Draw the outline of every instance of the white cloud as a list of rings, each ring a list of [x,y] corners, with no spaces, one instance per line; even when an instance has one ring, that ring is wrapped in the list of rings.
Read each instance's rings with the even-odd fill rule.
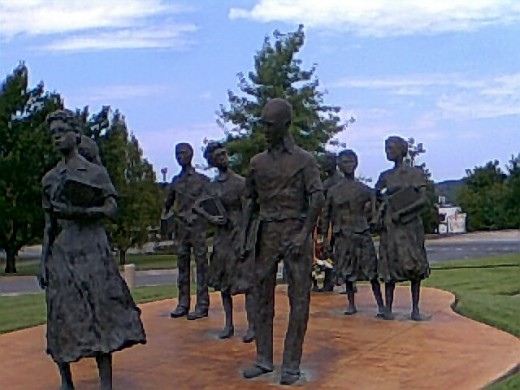
[[[0,14],[9,16],[3,18],[0,27],[0,39],[9,40],[22,36],[29,37],[44,36],[52,40],[42,47],[46,50],[93,50],[139,48],[160,48],[184,46],[187,41],[185,35],[196,30],[196,25],[187,23],[183,24],[174,22],[173,17],[190,9],[162,0],[150,0],[146,1],[134,0],[92,0],[88,1],[76,0],[0,0]]]
[[[333,83],[330,87],[343,88],[352,88],[372,90],[397,95],[408,95],[412,98],[419,95],[427,96],[433,100],[433,111],[427,120],[451,119],[459,119],[464,120],[468,119],[487,118],[511,115],[520,115],[520,73],[473,78],[460,74],[452,73],[448,74],[432,74],[386,77],[387,78],[345,78]],[[427,123],[424,118],[421,123]]]
[[[389,0],[372,0],[368,1],[348,0],[259,0],[252,9],[232,8],[228,14],[231,19],[244,18],[262,22],[280,21],[290,23],[302,23],[306,26],[329,30],[351,31],[359,35],[379,37],[424,33],[431,34],[455,31],[469,31],[488,26],[509,24],[520,20],[520,2],[516,0]]]
[[[424,74],[400,76],[394,76],[382,78],[344,78],[332,83],[329,87],[334,88],[342,88],[340,87],[367,89],[383,89],[395,94],[410,94],[414,95],[419,94],[428,87],[437,86],[451,86],[463,88],[475,88],[486,85],[483,80],[473,79],[468,78],[456,73],[442,74]]]
[[[81,92],[82,100],[98,102],[107,102],[115,100],[123,100],[153,96],[164,93],[169,90],[165,85],[135,84],[133,85],[107,85],[88,88]]]

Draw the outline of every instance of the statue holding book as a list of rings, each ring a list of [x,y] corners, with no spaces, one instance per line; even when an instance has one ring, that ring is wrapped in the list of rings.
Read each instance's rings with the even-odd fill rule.
[[[112,353],[147,341],[140,317],[140,310],[135,304],[112,256],[106,233],[102,223],[102,218],[114,216],[117,208],[116,192],[105,169],[101,165],[90,162],[77,153],[80,140],[79,123],[75,113],[66,109],[51,113],[47,119],[55,146],[62,155],[62,160],[44,176],[42,181],[43,191],[42,203],[45,215],[44,239],[39,278],[40,286],[45,289],[47,306],[47,351],[58,366],[62,381],[61,390],[69,390],[74,388],[69,364],[85,357],[96,357],[102,390],[112,389]]]
[[[395,282],[410,281],[411,285],[412,305],[411,318],[417,321],[421,319],[419,308],[420,289],[421,281],[429,276],[430,270],[424,243],[424,229],[420,215],[422,210],[428,203],[426,192],[426,183],[424,172],[418,168],[412,167],[403,161],[408,151],[408,143],[402,137],[392,136],[385,141],[385,147],[387,159],[394,163],[394,167],[381,173],[375,187],[380,206],[377,220],[381,228],[378,270],[379,278],[385,282],[385,319],[393,319],[392,308],[395,286]]]
[[[335,281],[337,285],[345,284],[348,300],[348,308],[345,314],[351,315],[356,313],[354,282],[359,281],[369,281],[378,307],[377,316],[383,318],[384,306],[377,271],[377,256],[370,232],[368,218],[375,207],[375,195],[373,190],[363,183],[355,179],[355,173],[358,163],[358,158],[355,152],[347,149],[339,153],[339,168],[345,177],[337,184],[328,190],[324,209],[320,221],[320,233],[325,234],[329,229],[333,230],[326,247],[332,248],[332,255],[335,266]]]
[[[240,247],[243,240],[243,217],[245,206],[245,179],[231,170],[228,166],[228,158],[227,151],[220,142],[210,142],[205,149],[204,155],[210,167],[218,168],[218,174],[208,186],[207,192],[195,205],[194,210],[205,218],[216,227],[208,274],[208,285],[221,292],[221,297],[225,315],[225,327],[218,336],[223,339],[229,338],[234,335],[233,308],[233,295],[245,292],[246,309],[248,328],[243,338],[243,342],[252,342],[254,338],[252,319],[254,308],[251,289],[252,283],[253,260],[252,255],[244,261],[239,261]]]

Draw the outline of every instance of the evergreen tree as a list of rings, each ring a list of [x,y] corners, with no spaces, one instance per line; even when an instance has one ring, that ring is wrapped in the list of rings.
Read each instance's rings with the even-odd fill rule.
[[[58,94],[45,92],[43,82],[32,88],[28,88],[28,68],[22,63],[4,80],[0,88],[0,248],[6,252],[5,273],[16,273],[16,255],[23,246],[31,243],[43,233],[44,221],[41,205],[41,180],[44,174],[55,165],[58,158],[53,149],[51,138],[46,125],[46,115],[62,107],[62,100]]]
[[[240,95],[228,90],[229,109],[222,105],[217,113],[218,117],[217,122],[224,130],[226,147],[230,156],[230,164],[237,173],[245,174],[251,157],[265,149],[265,141],[262,135],[259,120],[263,106],[271,99],[278,97],[287,99],[293,105],[293,124],[291,131],[297,144],[305,149],[319,154],[324,152],[326,144],[347,126],[339,117],[340,107],[323,104],[325,92],[318,90],[319,81],[315,74],[316,64],[308,70],[302,69],[302,59],[295,58],[304,45],[305,37],[303,26],[301,24],[296,31],[284,35],[277,30],[273,34],[274,41],[267,35],[262,48],[255,56],[255,69],[246,76],[243,72],[238,74]]]

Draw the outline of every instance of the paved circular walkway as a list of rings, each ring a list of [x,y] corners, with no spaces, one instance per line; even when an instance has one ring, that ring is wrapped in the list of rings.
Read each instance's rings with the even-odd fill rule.
[[[481,388],[517,367],[520,362],[520,341],[511,335],[460,316],[452,311],[453,294],[425,287],[422,292],[422,309],[427,319],[420,323],[409,321],[409,290],[405,287],[396,288],[396,321],[385,321],[374,318],[375,309],[369,286],[361,285],[358,294],[358,314],[348,317],[343,315],[346,297],[337,293],[313,295],[309,327],[304,347],[302,366],[304,377],[295,387],[313,389],[472,389]],[[277,288],[274,343],[276,369],[274,373],[252,380],[242,379],[241,369],[253,361],[255,355],[254,344],[243,344],[240,339],[245,329],[245,319],[243,297],[235,299],[236,319],[236,338],[224,341],[215,337],[223,324],[223,314],[217,293],[211,295],[212,306],[209,318],[196,321],[169,318],[169,312],[176,304],[175,299],[141,305],[149,343],[144,346],[139,346],[117,353],[114,360],[114,389],[134,390],[139,389],[167,390],[172,389],[265,389],[279,387],[279,367],[287,320],[288,305],[284,285]],[[19,390],[56,390],[60,387],[58,373],[50,358],[44,354],[44,327],[40,326],[0,336],[0,389]],[[85,359],[72,366],[77,390],[98,389],[97,372],[93,359]]]

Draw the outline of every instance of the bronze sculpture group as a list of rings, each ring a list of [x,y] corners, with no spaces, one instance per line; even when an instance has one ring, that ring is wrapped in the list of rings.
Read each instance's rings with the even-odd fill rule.
[[[377,316],[388,320],[393,319],[392,307],[395,282],[411,281],[412,306],[411,319],[420,321],[419,298],[421,280],[429,276],[420,212],[427,203],[424,173],[404,162],[408,144],[401,137],[389,137],[385,143],[387,158],[395,167],[380,174],[374,191],[354,178],[359,157],[350,149],[325,158],[327,177],[322,184],[319,168],[313,156],[296,145],[291,135],[292,107],[285,99],[274,98],[264,106],[260,117],[268,149],[252,158],[245,178],[230,170],[226,149],[217,141],[209,143],[204,154],[209,166],[218,169],[218,175],[211,181],[192,167],[193,149],[188,143],[176,144],[175,157],[182,171],[173,178],[163,212],[164,217],[172,219],[178,246],[178,305],[171,313],[171,318],[186,317],[191,320],[207,317],[209,304],[208,285],[220,292],[225,315],[225,325],[218,337],[225,339],[234,335],[233,310],[233,294],[245,293],[248,327],[243,342],[256,341],[256,362],[243,371],[244,378],[253,378],[273,371],[273,338],[274,296],[278,263],[283,260],[287,275],[290,310],[282,363],[280,384],[290,385],[299,380],[303,344],[308,322],[312,280],[313,247],[312,234],[315,228],[323,238],[325,251],[334,261],[334,270],[326,275],[323,291],[332,290],[334,284],[345,285],[348,299],[347,315],[356,314],[355,282],[370,281],[377,306]],[[62,155],[62,161],[43,178],[43,202],[46,224],[39,282],[46,292],[48,323],[46,349],[58,366],[62,381],[61,390],[74,389],[69,364],[84,357],[96,357],[102,390],[112,389],[111,353],[147,341],[138,310],[113,260],[101,219],[113,217],[117,207],[117,195],[94,145],[87,140],[79,147],[81,138],[75,114],[66,109],[50,114],[48,121],[54,145]],[[192,250],[195,258],[197,291],[195,308],[190,313],[190,260]],[[207,257],[207,223],[216,227],[209,265]],[[380,231],[379,258],[376,253],[371,234],[373,227]],[[384,282],[385,298],[381,292],[380,281]]]

